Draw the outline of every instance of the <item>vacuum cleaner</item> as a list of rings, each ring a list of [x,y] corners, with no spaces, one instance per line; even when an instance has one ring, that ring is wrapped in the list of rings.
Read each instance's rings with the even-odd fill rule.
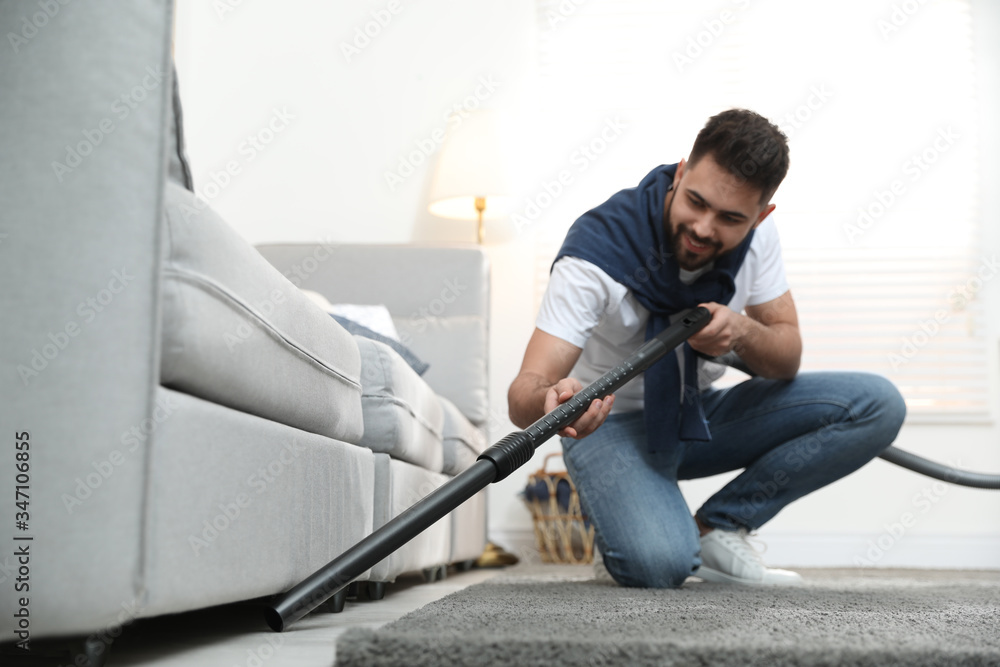
[[[278,596],[265,609],[265,619],[272,631],[282,631],[349,585],[353,580],[401,547],[491,483],[502,480],[531,459],[537,447],[582,415],[593,401],[613,393],[708,324],[712,315],[704,306],[683,311],[671,326],[645,343],[630,356],[587,387],[525,429],[511,433],[485,450],[473,465],[413,505],[288,591]],[[966,471],[939,464],[890,446],[880,454],[881,458],[924,475],[952,483],[980,488],[1000,489],[1000,476]],[[731,354],[711,359],[753,375],[738,356]]]

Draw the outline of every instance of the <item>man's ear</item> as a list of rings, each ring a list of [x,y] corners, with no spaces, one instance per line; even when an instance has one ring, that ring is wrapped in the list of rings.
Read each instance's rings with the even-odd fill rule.
[[[769,204],[763,209],[758,218],[753,225],[753,229],[755,229],[775,210],[776,206],[774,203]]]
[[[687,163],[685,159],[682,158],[679,162],[676,171],[673,181],[674,184],[678,183],[682,177]]]

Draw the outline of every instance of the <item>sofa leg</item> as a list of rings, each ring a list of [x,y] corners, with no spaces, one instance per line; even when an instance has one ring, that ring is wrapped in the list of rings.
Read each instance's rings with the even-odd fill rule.
[[[82,653],[88,657],[88,662],[83,663],[93,667],[104,667],[108,659],[110,646],[96,638],[91,637],[83,641]]]
[[[348,595],[348,588],[346,587],[336,593],[324,603],[315,608],[317,612],[328,613],[340,613],[344,609]]]
[[[380,600],[384,598],[386,590],[386,582],[378,581],[369,581],[367,587],[369,599],[374,600]]]
[[[344,609],[348,594],[347,587],[337,592],[330,600],[331,606],[332,613],[340,613]]]
[[[466,572],[471,570],[475,565],[477,559],[470,559],[468,560],[462,561],[456,564],[457,569],[462,572]]]
[[[431,583],[445,579],[447,575],[447,565],[441,565],[423,569],[424,583]]]

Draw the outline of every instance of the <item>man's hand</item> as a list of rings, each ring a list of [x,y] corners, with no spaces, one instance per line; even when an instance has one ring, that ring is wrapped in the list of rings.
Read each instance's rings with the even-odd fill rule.
[[[610,395],[603,400],[594,399],[586,412],[569,425],[560,430],[559,436],[577,439],[584,438],[597,429],[606,419],[614,404],[614,395]],[[544,410],[547,414],[566,401],[583,389],[582,383],[573,378],[564,378],[548,389],[545,395]]]
[[[508,393],[508,402],[511,421],[521,428],[525,428],[553,410],[584,388],[577,379],[567,377],[581,354],[581,349],[561,339],[536,329],[528,345],[520,372],[512,383]],[[614,404],[614,396],[610,396],[592,401],[586,412],[569,425],[560,430],[559,435],[579,439],[587,436],[603,423]]]
[[[714,357],[728,353],[734,349],[748,330],[748,318],[735,312],[726,306],[714,302],[698,304],[711,312],[712,317],[708,325],[689,338],[688,342],[692,348],[709,356]]]
[[[708,325],[687,340],[692,348],[713,358],[734,350],[756,375],[764,378],[791,379],[796,376],[801,360],[802,344],[794,302],[789,291],[771,301],[745,308],[746,315],[738,314],[726,306],[714,302],[698,304],[712,312],[712,318]]]

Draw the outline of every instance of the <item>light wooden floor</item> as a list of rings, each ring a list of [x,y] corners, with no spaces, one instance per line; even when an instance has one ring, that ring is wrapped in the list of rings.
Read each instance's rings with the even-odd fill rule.
[[[378,601],[348,601],[343,613],[314,613],[301,620],[284,633],[274,633],[265,626],[260,606],[251,603],[238,604],[138,621],[113,643],[110,652],[109,667],[155,666],[160,667],[242,667],[327,666],[335,664],[335,643],[340,634],[351,627],[377,627],[444,596],[495,576],[504,570],[475,569],[467,572],[451,571],[446,579],[426,585],[420,576],[401,578],[388,587],[385,599]]]

